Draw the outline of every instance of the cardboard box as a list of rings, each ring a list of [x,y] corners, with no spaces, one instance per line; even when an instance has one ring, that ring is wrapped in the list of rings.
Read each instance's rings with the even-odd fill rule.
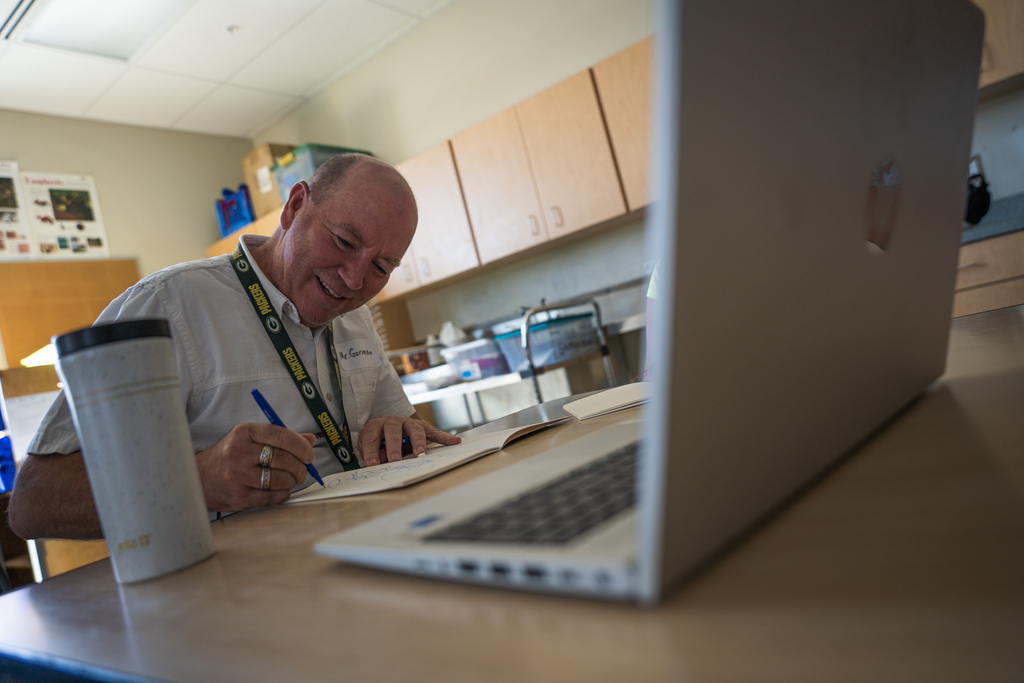
[[[294,149],[294,145],[271,143],[260,146],[242,160],[242,165],[256,218],[261,217],[283,205],[275,176],[271,169],[277,158],[286,155]]]

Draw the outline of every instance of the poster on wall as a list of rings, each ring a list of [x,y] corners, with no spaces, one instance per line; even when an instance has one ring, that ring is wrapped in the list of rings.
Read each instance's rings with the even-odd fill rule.
[[[22,186],[29,208],[28,217],[40,258],[71,258],[101,256],[109,256],[109,250],[94,181],[91,176],[28,172],[21,172]]]
[[[36,254],[32,232],[26,217],[27,208],[21,190],[17,163],[13,161],[0,161],[0,261],[32,259]]]

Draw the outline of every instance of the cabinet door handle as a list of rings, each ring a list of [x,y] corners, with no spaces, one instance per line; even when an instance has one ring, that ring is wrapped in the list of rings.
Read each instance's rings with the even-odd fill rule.
[[[404,276],[407,282],[414,282],[413,270],[412,265],[408,263],[403,265],[403,270]]]
[[[431,270],[427,259],[420,257],[420,268],[421,274],[425,277],[429,277],[431,274]]]
[[[972,262],[958,266],[957,271],[963,271],[974,268],[979,267],[986,265],[984,262]]]
[[[539,222],[535,216],[531,214],[527,216],[530,234],[535,236],[540,234]]]
[[[557,227],[563,226],[563,221],[561,212],[559,207],[555,206],[550,208],[550,213],[553,224]]]

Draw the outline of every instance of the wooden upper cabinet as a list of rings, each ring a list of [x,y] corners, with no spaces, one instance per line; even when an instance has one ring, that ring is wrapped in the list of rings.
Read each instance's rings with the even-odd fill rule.
[[[397,169],[409,183],[416,198],[419,219],[416,233],[410,248],[382,292],[382,300],[476,267],[480,265],[449,143],[445,141],[406,161],[396,165]]]
[[[647,177],[649,144],[649,132],[652,62],[652,39],[648,38],[594,65],[592,69],[598,95],[604,114],[609,136],[618,166],[628,208],[634,210],[650,203],[652,199]]]
[[[985,87],[1024,73],[1024,0],[972,0],[985,13],[985,31],[979,87]]]
[[[600,223],[626,212],[626,207],[590,71],[585,70],[516,105],[546,220],[552,238]]]
[[[514,106],[454,136],[451,143],[481,263],[490,262],[549,240],[548,227],[543,215],[517,113]]]
[[[382,301],[413,290],[421,286],[419,275],[415,265],[416,261],[414,246],[410,246],[403,258],[401,265],[392,272],[388,282],[377,296],[375,300]]]

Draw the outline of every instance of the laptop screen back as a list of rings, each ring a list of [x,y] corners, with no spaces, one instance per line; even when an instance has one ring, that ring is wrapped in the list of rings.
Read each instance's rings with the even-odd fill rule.
[[[909,403],[944,370],[975,103],[983,22],[981,12],[966,0],[829,1],[689,0],[662,3],[656,48],[655,131],[652,147],[655,203],[648,213],[648,251],[657,262],[658,287],[651,363],[655,384],[639,477],[638,554],[642,600],[655,601],[666,585],[689,573],[794,494]]]

